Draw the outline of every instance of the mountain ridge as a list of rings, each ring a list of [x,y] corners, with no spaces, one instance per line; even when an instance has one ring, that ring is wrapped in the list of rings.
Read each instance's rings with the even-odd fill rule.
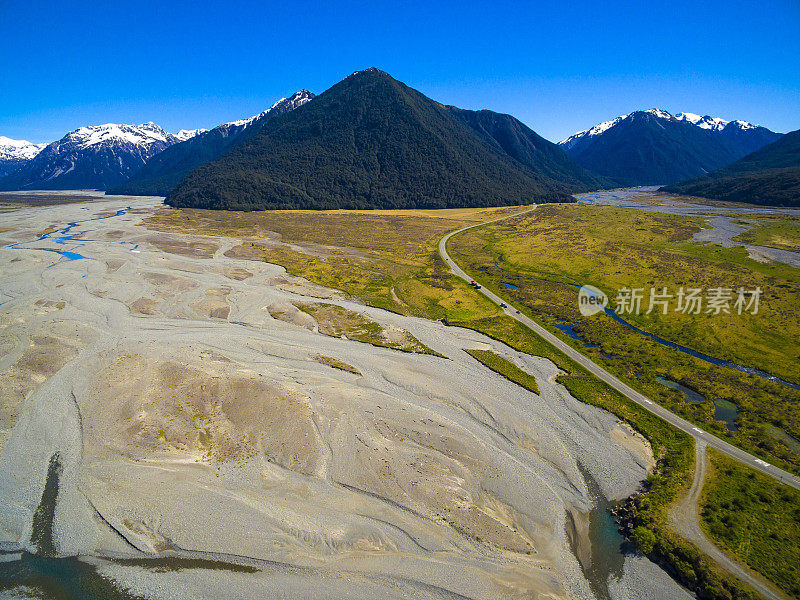
[[[316,96],[303,88],[288,97],[280,99],[264,111],[248,118],[221,124],[190,139],[174,145],[154,156],[127,180],[108,190],[112,194],[151,195],[166,196],[191,171],[221,156],[246,140],[262,125],[271,118],[294,109],[312,100]]]
[[[25,140],[16,140],[4,136],[0,136],[0,178],[13,172],[34,158],[48,144],[35,144]]]
[[[7,176],[0,178],[0,190],[45,189],[105,189],[124,181],[151,157],[166,148],[181,141],[179,136],[168,132],[154,123],[148,122],[138,125],[108,123],[100,125],[84,126],[69,132],[60,139],[47,145],[32,158]],[[190,136],[192,132],[183,130],[182,137]]]
[[[776,141],[753,152],[733,163],[717,171],[662,188],[666,192],[702,197],[725,201],[749,203],[759,205],[800,206],[800,129],[786,134]]]
[[[606,179],[586,171],[573,162],[559,146],[540,136],[526,125],[511,115],[500,113],[485,109],[479,110],[469,110],[447,105],[446,107],[462,122],[467,125],[491,145],[496,145],[505,153],[533,171],[539,171],[547,177],[557,178],[566,184],[600,186],[611,184]]]
[[[173,206],[251,210],[267,208],[394,208],[504,205],[553,200],[572,201],[571,193],[588,189],[596,181],[586,173],[587,183],[565,184],[534,171],[506,153],[487,131],[480,135],[448,108],[373,67],[350,75],[302,107],[269,120],[252,138],[217,160],[192,171],[165,200]],[[553,153],[575,173],[583,173],[556,147]],[[519,131],[530,137],[521,122]],[[536,136],[551,148],[556,145]]]
[[[656,108],[630,113],[602,123],[564,139],[559,144],[578,164],[601,175],[611,178],[621,185],[654,185],[671,183],[716,170],[779,138],[780,134],[742,120],[728,121],[717,117],[703,116],[692,113],[679,113],[673,116],[669,112]]]

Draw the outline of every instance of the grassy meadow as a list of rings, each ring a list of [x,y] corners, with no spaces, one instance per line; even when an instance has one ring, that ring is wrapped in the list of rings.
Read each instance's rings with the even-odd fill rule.
[[[789,251],[800,252],[800,217],[784,215],[759,215],[757,218],[758,226],[743,233],[733,239],[749,244],[770,247]]]
[[[539,388],[535,378],[498,354],[490,350],[471,349],[465,351],[470,355],[491,370],[497,373],[512,382],[536,394],[539,394]]]
[[[147,227],[156,230],[239,237],[243,243],[230,254],[261,259],[285,267],[290,274],[304,277],[316,283],[341,290],[367,304],[398,313],[434,319],[466,320],[501,314],[496,306],[452,274],[437,253],[438,240],[449,231],[523,210],[519,207],[509,208],[388,211],[282,211],[242,212],[164,209],[144,221]]]
[[[667,215],[603,206],[545,205],[528,214],[463,232],[450,240],[449,251],[453,257],[483,284],[513,301],[517,306],[631,385],[677,413],[728,440],[790,470],[800,473],[800,455],[791,441],[800,439],[800,391],[723,366],[716,366],[653,341],[603,314],[584,318],[578,310],[576,285],[591,284],[605,291],[613,304],[618,288],[645,288],[642,312],[646,311],[650,287],[666,288],[674,294],[678,288],[763,288],[759,314],[692,315],[673,312],[623,316],[644,330],[718,358],[761,369],[787,380],[799,383],[800,321],[796,305],[800,302],[800,271],[783,265],[759,263],[748,258],[744,248],[727,248],[688,241],[704,224],[703,219]],[[678,382],[706,397],[705,403],[688,404],[682,392],[658,383],[657,377]],[[739,410],[733,429],[718,416],[714,402],[730,401]],[[575,340],[559,332],[556,324],[574,324],[573,331],[583,340]]]
[[[408,332],[404,330],[392,331],[386,329],[378,323],[360,314],[334,304],[318,303],[296,303],[295,306],[312,317],[317,322],[320,333],[333,337],[344,337],[348,339],[377,346],[413,353],[440,355],[425,345]]]
[[[714,450],[709,449],[710,466],[701,501],[701,523],[707,535],[717,544],[772,581],[792,597],[800,597],[800,493]]]

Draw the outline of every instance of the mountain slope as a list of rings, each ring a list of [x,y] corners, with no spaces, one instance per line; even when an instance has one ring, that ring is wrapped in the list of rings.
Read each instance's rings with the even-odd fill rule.
[[[715,172],[662,188],[663,191],[728,201],[750,203],[762,205],[800,206],[800,130],[785,134],[778,140]]]
[[[780,139],[782,134],[774,132],[764,127],[752,125],[744,121],[732,121],[719,132],[719,136],[738,154],[743,157],[759,149]]]
[[[0,136],[0,177],[10,174],[34,158],[47,144],[34,144],[25,140],[15,140],[4,136]]]
[[[781,135],[743,121],[731,121],[688,113],[680,113],[675,116],[658,108],[645,111],[637,111],[578,133],[558,144],[582,167],[613,179],[622,185],[654,185],[674,182],[712,171],[727,165],[757,148],[777,140]]]
[[[568,193],[588,186],[566,184],[535,173],[455,117],[453,111],[399,82],[375,68],[354,73],[302,107],[268,121],[252,138],[219,159],[190,173],[167,198],[168,205],[223,209],[344,208],[433,208],[469,206],[506,205],[553,200],[572,200]]]
[[[69,133],[61,139],[48,145],[31,160],[11,174],[0,179],[0,189],[7,190],[34,189],[105,189],[123,182],[134,172],[141,168],[149,158],[181,140],[175,135],[167,132],[153,122],[140,125],[110,124],[82,127]]]
[[[473,111],[447,106],[453,116],[469,127],[487,143],[511,157],[526,167],[536,176],[544,181],[551,179],[579,189],[585,185],[587,189],[610,185],[609,181],[580,167],[558,146],[540,136],[521,122],[512,116],[487,110]]]
[[[108,191],[112,194],[124,194],[165,196],[192,170],[218,158],[233,148],[249,139],[267,120],[290,111],[313,99],[314,95],[306,90],[301,90],[290,97],[282,99],[260,114],[249,118],[221,125],[168,148],[150,159],[147,163],[126,182]]]

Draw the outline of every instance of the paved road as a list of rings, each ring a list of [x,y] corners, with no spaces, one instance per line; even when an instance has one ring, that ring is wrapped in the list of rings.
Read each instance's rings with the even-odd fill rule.
[[[524,325],[588,370],[594,375],[652,413],[657,415],[675,427],[693,436],[697,441],[714,448],[751,467],[800,491],[800,478],[762,460],[701,429],[656,403],[632,388],[531,319],[523,314],[518,314],[511,304],[483,286],[479,291],[497,304],[505,303],[509,306],[503,310],[506,314]],[[449,265],[453,273],[468,282],[473,280],[449,256],[446,249],[446,243],[451,237],[468,229],[505,219],[532,211],[535,207],[530,210],[502,217],[488,222],[471,225],[450,233],[442,238],[439,243],[439,253]]]
[[[705,534],[700,524],[699,503],[705,479],[707,464],[705,442],[699,441],[696,444],[696,456],[694,477],[691,488],[686,495],[673,505],[670,511],[670,517],[673,527],[724,568],[753,587],[763,596],[769,600],[789,600],[786,595],[760,576],[741,564],[715,545]]]

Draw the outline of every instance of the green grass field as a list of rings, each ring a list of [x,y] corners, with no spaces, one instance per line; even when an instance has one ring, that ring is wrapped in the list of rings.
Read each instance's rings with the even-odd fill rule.
[[[800,299],[800,269],[751,261],[743,248],[722,248],[688,241],[703,224],[703,220],[601,206],[551,205],[538,207],[535,212],[464,232],[451,239],[448,250],[457,262],[488,288],[512,300],[514,304],[637,389],[677,413],[728,440],[790,470],[800,471],[800,455],[789,441],[800,438],[800,394],[797,390],[725,367],[716,366],[652,341],[605,315],[584,318],[578,310],[576,284],[592,284],[607,292],[612,300],[621,287],[660,288],[761,287],[764,291],[758,315],[692,315],[676,313],[624,316],[644,330],[711,355],[761,369],[797,383],[800,378],[797,363],[800,352],[800,315],[795,307]],[[657,377],[676,381],[708,398],[706,402],[689,405],[681,392],[656,382]],[[718,415],[714,402],[730,401],[739,409],[734,432]],[[588,347],[558,332],[557,323],[571,323]]]
[[[501,356],[491,350],[469,349],[465,351],[485,366],[495,372],[522,387],[536,394],[539,394],[539,388],[535,378]]]
[[[344,336],[351,340],[387,348],[413,353],[440,355],[425,345],[405,330],[389,331],[376,322],[360,314],[334,304],[316,303],[296,303],[297,308],[313,317],[318,325],[319,332],[325,335],[336,337]]]
[[[244,257],[256,258],[284,266],[290,274],[304,277],[316,283],[341,290],[367,304],[398,313],[434,319],[462,320],[501,314],[495,305],[473,290],[462,280],[453,276],[437,252],[438,240],[448,232],[464,226],[521,211],[520,207],[509,208],[394,211],[286,211],[240,212],[164,209],[144,221],[149,229],[238,237],[244,244],[231,252]]]
[[[744,243],[770,247],[797,252],[800,252],[800,217],[783,215],[758,215],[759,226],[744,232],[733,239]]]
[[[709,457],[711,464],[701,500],[701,519],[704,530],[717,545],[725,549],[776,584],[792,597],[800,597],[800,493],[710,448]]]
[[[361,376],[361,372],[351,365],[337,358],[319,354],[320,355],[316,355],[315,360],[320,363],[342,371]]]

